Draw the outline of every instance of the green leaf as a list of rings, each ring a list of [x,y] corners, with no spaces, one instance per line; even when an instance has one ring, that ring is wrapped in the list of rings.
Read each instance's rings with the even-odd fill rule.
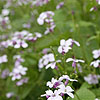
[[[80,88],[76,93],[74,98],[72,99],[68,99],[71,100],[94,100],[95,98],[95,94],[88,89],[86,88]]]

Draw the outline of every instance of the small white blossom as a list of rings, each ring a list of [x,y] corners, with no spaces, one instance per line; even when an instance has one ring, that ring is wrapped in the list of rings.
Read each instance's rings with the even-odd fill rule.
[[[100,6],[100,0],[96,0],[96,1]]]
[[[72,61],[73,62],[72,65],[74,67],[76,67],[76,63],[80,62],[83,63],[86,61],[78,59],[73,58],[69,58],[65,61],[68,62]]]
[[[52,62],[46,66],[46,68],[47,70],[50,66],[53,70],[56,66],[56,63],[62,62],[60,61],[62,60],[59,60]]]
[[[14,93],[12,92],[10,92],[6,94],[7,99],[8,98],[12,98],[10,97],[14,96]]]
[[[58,94],[60,94],[59,91],[55,90],[54,92],[51,90],[47,90],[46,93],[47,94],[41,95],[41,97],[46,96],[47,98],[47,100],[63,100],[63,98]]]
[[[76,41],[71,39],[66,40],[62,39],[61,41],[60,39],[60,46],[58,48],[58,52],[63,54],[66,53],[71,49],[72,49],[73,44],[77,44],[75,45],[80,46],[79,42]]]
[[[7,9],[3,9],[2,11],[2,15],[5,16],[7,16],[9,14],[9,10]]]
[[[74,98],[74,96],[72,92],[75,91],[69,86],[65,86],[64,84],[60,84],[62,85],[58,86],[59,89],[57,90],[61,93],[66,94],[70,96],[72,98]]]
[[[96,61],[91,62],[90,66],[92,66],[92,64],[95,68],[99,67],[100,63],[100,60],[96,60]]]
[[[96,60],[99,56],[100,58],[100,49],[98,50],[93,50],[93,53],[92,51],[93,55],[93,56]]]
[[[8,55],[4,55],[0,57],[0,64],[4,63],[8,61],[7,56]]]
[[[55,61],[54,54],[50,53],[51,54],[45,54],[39,61],[39,69],[43,68],[43,67],[48,65],[50,62],[54,62]]]
[[[59,82],[57,81],[59,80],[52,78],[50,83],[50,81],[47,82],[47,87],[48,85],[51,89],[55,84],[57,82]]]
[[[74,79],[69,79],[71,78],[67,75],[62,75],[59,79],[59,81],[61,81],[65,79],[65,80],[74,81],[78,81]]]
[[[86,61],[77,59],[69,58],[65,61],[68,62],[72,61],[76,62],[80,62],[84,63]]]
[[[13,81],[17,79],[21,79],[21,76],[26,74],[27,68],[22,66],[23,65],[18,65],[20,66],[15,67],[11,73],[8,75],[12,76],[12,79]]]

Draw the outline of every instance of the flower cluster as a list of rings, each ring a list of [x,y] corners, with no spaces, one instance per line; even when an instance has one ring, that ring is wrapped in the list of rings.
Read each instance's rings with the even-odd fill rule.
[[[23,84],[28,82],[28,78],[24,78],[20,80],[15,84],[18,86],[24,85]]]
[[[15,55],[14,58],[16,61],[15,60],[15,65],[12,72],[11,71],[9,75],[12,76],[12,80],[15,81],[17,78],[18,80],[22,78],[22,75],[26,75],[26,71],[28,70],[27,67],[23,67],[21,64],[21,62],[24,62],[24,58],[23,60],[20,55]]]
[[[52,53],[48,53],[50,54],[45,54],[39,61],[38,67],[39,65],[39,70],[40,70],[44,67],[47,69],[50,67],[53,69],[57,67],[56,63],[61,62],[61,60],[59,60],[55,61],[54,54]]]
[[[77,44],[75,45],[80,46],[80,45],[77,41],[70,39],[66,40],[62,39],[61,41],[60,39],[60,46],[58,48],[58,52],[62,54],[68,53],[67,52],[71,49],[72,49],[73,44]]]
[[[66,94],[72,98],[74,98],[73,92],[75,91],[69,86],[68,85],[69,82],[72,81],[78,81],[74,79],[69,79],[71,78],[67,75],[65,75],[61,76],[58,80],[53,78],[52,79],[52,80],[47,82],[47,85],[50,89],[46,91],[46,94],[40,96],[43,97],[45,96],[47,99],[48,100],[63,100],[63,98]],[[53,88],[54,92],[52,90]]]
[[[1,25],[0,30],[4,31],[2,30],[6,29],[11,29],[10,21],[8,16],[10,12],[8,9],[3,9],[1,14],[0,15],[0,27]]]
[[[42,37],[42,35],[40,33],[36,32],[34,34],[30,33],[27,31],[24,30],[20,32],[16,32],[12,35],[11,39],[9,39],[5,41],[0,42],[0,47],[3,47],[8,48],[10,46],[16,48],[21,48],[19,47],[27,48],[28,47],[28,43],[26,43],[27,39],[29,41],[36,41],[37,39]]]
[[[41,6],[42,6],[48,3],[50,0],[36,0],[32,2],[32,5]]]
[[[46,34],[47,34],[54,31],[55,26],[56,26],[52,17],[54,16],[54,12],[50,11],[45,11],[47,12],[42,12],[38,18],[37,21],[39,25],[43,25],[44,23],[44,22],[48,24],[49,27],[47,27],[45,32],[43,33]]]

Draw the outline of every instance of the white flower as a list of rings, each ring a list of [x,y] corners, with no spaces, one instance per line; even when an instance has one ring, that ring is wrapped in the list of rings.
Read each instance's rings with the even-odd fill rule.
[[[69,39],[65,41],[63,38],[61,41],[60,39],[60,46],[58,48],[58,52],[64,54],[62,53],[66,53],[71,49],[72,49],[73,44],[77,44],[75,45],[80,46],[79,42],[75,41],[76,40]]]
[[[47,66],[51,61],[51,63],[55,61],[54,54],[50,53],[51,54],[45,54],[39,61],[39,65],[38,63],[39,69],[40,69],[44,67],[45,66]]]
[[[93,50],[93,53],[92,51],[93,55],[93,56],[96,60],[99,56],[100,58],[100,49],[98,50]]]
[[[2,11],[2,15],[5,16],[7,16],[9,14],[9,10],[7,9],[3,9]]]
[[[60,81],[64,80],[65,79],[71,81],[78,81],[74,79],[69,79],[71,78],[67,75],[64,75],[60,77],[59,80]]]
[[[68,62],[72,61],[75,62],[80,62],[84,63],[86,61],[77,59],[69,58],[65,61]]]
[[[56,82],[58,82],[58,80],[53,78],[52,77],[51,82],[49,80],[47,83],[47,87],[48,85],[51,89],[53,87]]]
[[[14,45],[14,48],[21,48],[19,47],[27,48],[28,46],[28,44],[23,40],[18,40],[14,41],[17,43]]]
[[[100,5],[100,0],[96,0],[99,5]]]
[[[64,53],[62,52],[66,53],[72,48],[68,46],[71,44],[67,44],[65,40],[63,38],[60,42],[60,46],[58,48],[58,52],[60,53]]]
[[[57,61],[52,62],[46,66],[46,68],[47,70],[50,66],[53,70],[56,66],[56,63],[61,62],[61,60],[57,60]]]
[[[86,61],[77,59],[73,58],[75,59],[71,58],[69,58],[65,61],[68,62],[73,61],[72,66],[72,67],[76,67],[76,63],[79,62],[85,63],[84,62]]]
[[[53,91],[51,90],[47,90],[46,93],[47,94],[41,95],[41,97],[46,96],[47,98],[47,100],[63,100],[63,98],[58,94],[60,94],[59,91],[55,90],[53,94]]]
[[[14,96],[14,93],[12,92],[10,92],[6,94],[7,99],[8,98],[12,98],[10,97]]]
[[[21,79],[21,75],[25,75],[27,70],[27,68],[22,66],[23,65],[18,65],[20,66],[15,67],[11,73],[8,75],[12,76],[12,79],[13,81],[17,79]]]
[[[39,25],[43,25],[46,20],[47,22],[50,21],[50,22],[54,20],[51,20],[51,17],[54,16],[54,12],[50,11],[45,11],[47,12],[42,12],[38,18],[37,21]]]
[[[44,12],[42,13],[41,13],[38,19],[37,20],[37,21],[39,25],[43,25],[44,24],[44,20],[47,16],[48,15]]]
[[[70,96],[72,98],[74,98],[74,96],[72,92],[74,91],[70,86],[66,86],[66,88],[64,84],[60,84],[62,85],[58,86],[59,89],[57,90],[61,93],[66,94]]]
[[[7,56],[8,55],[4,55],[0,57],[0,64],[3,63],[7,62],[8,61]]]
[[[92,66],[92,64],[95,68],[99,67],[100,63],[100,60],[96,60],[96,61],[91,62],[90,66]]]
[[[35,32],[35,34],[37,38],[41,38],[42,36],[42,34],[38,32]]]

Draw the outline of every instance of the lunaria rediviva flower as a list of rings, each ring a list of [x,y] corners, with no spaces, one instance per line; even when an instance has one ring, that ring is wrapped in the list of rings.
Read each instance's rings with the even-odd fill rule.
[[[12,80],[15,81],[17,78],[18,80],[22,78],[23,75],[26,75],[26,71],[29,69],[27,67],[23,67],[21,64],[21,62],[24,62],[24,58],[23,60],[20,55],[16,55],[12,58],[15,60],[15,64],[13,69],[12,72],[10,72],[9,76],[12,76]]]
[[[4,56],[0,56],[0,64],[4,63],[8,61],[7,56],[8,55],[2,55]]]
[[[100,57],[100,49],[96,50],[93,50],[92,54],[93,52],[93,58],[98,59],[96,58]]]
[[[86,61],[82,60],[73,58],[69,58],[65,61],[67,62],[71,62],[72,60],[73,64],[72,62],[72,67],[76,67],[76,63],[80,63],[78,62],[84,63]]]
[[[53,92],[52,90],[48,90],[47,89],[46,94],[40,96],[42,97],[46,96],[47,100],[63,100],[62,96],[60,96],[60,92],[56,90]]]
[[[73,92],[75,91],[69,86],[68,85],[68,81],[78,81],[74,79],[69,79],[71,78],[67,75],[62,75],[58,80],[54,78],[52,78],[50,82],[49,80],[46,85],[50,88],[50,89],[45,92],[47,93],[40,96],[43,97],[45,96],[47,99],[48,100],[63,100],[63,96],[66,94],[72,98],[74,98]],[[54,91],[50,90],[53,88]],[[66,83],[67,81],[67,85]]]
[[[59,60],[55,61],[54,54],[52,53],[48,53],[50,54],[45,54],[39,61],[38,67],[39,65],[39,70],[41,70],[44,66],[47,70],[50,66],[53,70],[55,68],[57,63],[61,62],[61,60]]]
[[[56,9],[60,9],[62,6],[63,8],[64,2],[60,2],[56,7]]]
[[[91,62],[90,66],[94,66],[95,68],[100,67],[100,60],[96,60],[96,61]]]
[[[72,49],[73,44],[77,44],[75,45],[80,46],[79,42],[76,41],[71,39],[66,40],[62,39],[61,41],[60,39],[60,46],[58,48],[58,52],[62,54],[68,53],[67,52],[71,49]]]
[[[49,27],[47,27],[45,32],[43,33],[46,34],[47,34],[54,31],[54,29],[56,26],[53,19],[54,13],[55,12],[49,11],[45,11],[47,12],[42,12],[37,19],[37,21],[39,25],[44,25],[42,24],[47,23]]]
[[[90,74],[89,75],[84,77],[84,79],[87,83],[88,81],[88,84],[98,84],[99,82],[99,80],[98,80],[100,77],[100,75]]]

